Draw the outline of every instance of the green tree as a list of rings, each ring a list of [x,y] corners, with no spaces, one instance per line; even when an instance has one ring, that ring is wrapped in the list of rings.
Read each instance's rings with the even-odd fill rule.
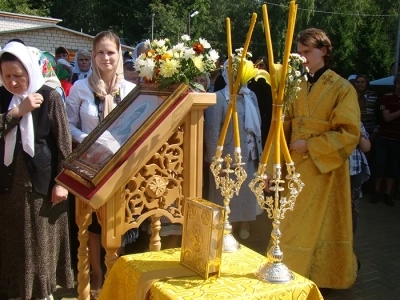
[[[44,6],[35,6],[31,1],[27,0],[0,0],[0,10],[13,13],[27,14],[32,15],[47,17],[49,14],[49,10]]]
[[[364,73],[373,78],[384,77],[390,65],[390,57],[394,57],[395,34],[397,26],[397,20],[398,2],[394,1],[356,0],[352,1],[342,0],[328,0],[324,1],[314,1],[315,12],[308,21],[300,21],[303,27],[315,27],[323,29],[328,35],[332,41],[334,48],[334,63],[333,68],[344,77],[354,73],[359,74]],[[382,17],[378,15],[389,14],[393,17]]]

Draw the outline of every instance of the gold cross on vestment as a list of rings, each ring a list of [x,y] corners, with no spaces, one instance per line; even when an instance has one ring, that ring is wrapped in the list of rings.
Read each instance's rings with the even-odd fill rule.
[[[298,120],[298,128],[300,128],[304,126],[305,124],[305,122],[303,118],[300,118],[299,122]]]

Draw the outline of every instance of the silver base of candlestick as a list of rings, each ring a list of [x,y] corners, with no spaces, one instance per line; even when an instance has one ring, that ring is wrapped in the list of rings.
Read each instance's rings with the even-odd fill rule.
[[[285,283],[289,282],[294,279],[294,276],[292,272],[287,268],[285,264],[281,263],[267,263],[259,269],[258,272],[255,273],[255,277],[260,280],[272,283]]]
[[[228,233],[223,236],[222,252],[229,253],[235,252],[239,250],[241,247],[240,243],[238,243],[231,233]]]

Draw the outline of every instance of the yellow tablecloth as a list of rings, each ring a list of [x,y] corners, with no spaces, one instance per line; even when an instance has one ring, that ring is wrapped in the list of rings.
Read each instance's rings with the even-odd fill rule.
[[[316,285],[311,281],[295,273],[295,279],[289,283],[283,284],[275,284],[263,282],[256,279],[254,273],[267,261],[265,257],[243,246],[237,253],[223,253],[221,278],[210,278],[206,280],[198,276],[165,279],[155,282],[147,295],[147,299],[155,300],[174,299],[178,300],[189,299],[193,300],[216,299],[224,300],[229,299],[256,299],[287,300],[291,299],[302,300],[308,299],[313,300],[323,299]],[[138,281],[141,275],[147,272],[164,269],[172,269],[179,267],[180,249],[169,249],[158,252],[148,252],[120,257],[112,268],[105,282],[100,295],[100,300],[123,300],[127,299],[134,300]]]

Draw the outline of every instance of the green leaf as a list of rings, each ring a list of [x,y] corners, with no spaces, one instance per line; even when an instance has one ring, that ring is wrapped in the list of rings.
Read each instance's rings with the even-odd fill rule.
[[[196,89],[201,91],[206,92],[203,85],[200,84],[196,82],[190,82],[190,86],[194,89]]]
[[[177,82],[174,79],[170,78],[163,80],[160,84],[158,88],[158,90],[162,90],[170,86],[175,83]]]

